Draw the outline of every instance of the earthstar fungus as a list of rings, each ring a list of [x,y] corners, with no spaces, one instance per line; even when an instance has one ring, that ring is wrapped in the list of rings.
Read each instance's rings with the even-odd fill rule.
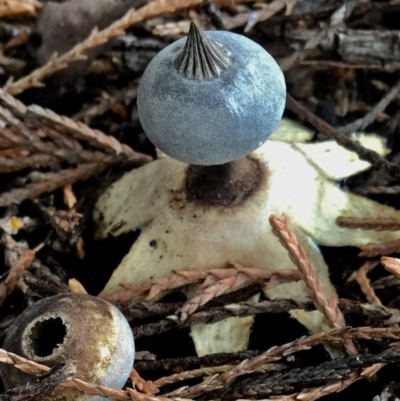
[[[201,35],[193,24],[186,43],[212,40],[226,48],[225,63],[213,71],[211,67],[200,72],[191,67],[194,61],[184,60],[189,72],[189,79],[175,68],[183,59],[180,52],[185,48],[185,40],[181,39],[163,50],[150,64],[143,77],[138,96],[139,116],[145,132],[151,141],[168,155],[160,154],[158,160],[130,172],[108,188],[100,198],[95,208],[96,237],[116,236],[140,228],[141,233],[106,285],[103,295],[118,291],[120,283],[137,283],[169,275],[172,270],[203,270],[224,268],[232,261],[243,266],[274,269],[294,268],[287,255],[272,233],[268,223],[270,215],[287,215],[293,231],[306,252],[324,286],[325,295],[329,299],[335,293],[327,268],[315,243],[330,246],[356,245],[371,241],[385,241],[395,238],[395,234],[388,232],[351,232],[335,225],[336,217],[341,214],[360,216],[399,216],[398,211],[343,191],[335,185],[334,180],[352,175],[369,167],[354,154],[345,150],[332,141],[314,144],[295,142],[310,140],[313,134],[286,119],[279,123],[284,108],[285,90],[282,72],[270,56],[259,56],[264,50],[244,37],[227,32],[212,31]],[[192,326],[192,335],[198,354],[239,351],[246,348],[253,318],[228,318],[216,324]],[[326,328],[323,316],[317,311],[309,312],[292,310],[292,315],[313,332]],[[306,294],[304,283],[298,282],[278,286],[265,292],[269,298],[302,296]],[[371,142],[384,153],[385,149],[378,140],[363,136],[359,140]],[[329,154],[335,155],[335,164],[341,167],[332,172]],[[240,71],[228,72],[234,62],[240,67]],[[260,65],[249,62],[252,57],[261,58]],[[201,55],[199,50],[191,55],[195,59]],[[257,68],[251,66],[264,66],[264,72]],[[206,78],[215,73],[217,78]],[[187,288],[188,297],[193,289]]]
[[[120,311],[106,301],[84,294],[68,293],[47,298],[37,302],[22,313],[11,326],[4,342],[3,348],[9,351],[38,363],[52,367],[67,361],[72,361],[77,371],[76,377],[90,382],[116,388],[122,388],[128,378],[133,366],[135,349],[132,333],[128,323]],[[104,397],[92,396],[70,389],[48,391],[35,399],[39,401],[102,401]],[[26,384],[34,379],[31,375],[22,372],[11,365],[0,364],[0,373],[5,388],[9,389]]]

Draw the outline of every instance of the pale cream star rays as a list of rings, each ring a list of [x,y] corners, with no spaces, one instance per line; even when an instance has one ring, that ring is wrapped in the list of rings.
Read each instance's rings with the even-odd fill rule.
[[[142,229],[140,235],[111,277],[102,293],[107,294],[117,291],[120,283],[135,283],[169,275],[172,270],[206,270],[226,267],[229,262],[236,262],[246,267],[277,269],[293,268],[285,250],[272,233],[267,220],[271,214],[278,216],[285,212],[300,244],[304,247],[322,282],[328,299],[335,291],[330,282],[327,267],[315,243],[330,246],[359,245],[363,243],[388,241],[399,238],[396,233],[353,230],[338,227],[335,222],[338,215],[400,217],[400,212],[362,197],[344,192],[334,184],[334,179],[343,178],[368,168],[368,163],[360,161],[356,155],[345,150],[332,141],[312,144],[302,143],[313,135],[299,125],[284,119],[274,135],[252,155],[260,161],[265,171],[262,182],[256,193],[241,204],[229,208],[204,206],[187,201],[185,185],[186,172],[188,165],[163,155],[157,161],[130,172],[115,183],[102,195],[95,208],[94,219],[97,225],[96,236],[101,239],[109,235],[116,236],[131,230]],[[230,319],[211,325],[199,325],[192,327],[192,336],[199,355],[217,352],[239,351],[246,348],[252,321],[251,317]],[[278,286],[266,292],[270,298],[299,296],[306,295],[303,281]],[[311,331],[319,331],[326,327],[322,315],[318,312],[293,311],[293,315]],[[359,138],[363,145],[372,148],[382,155],[387,152],[382,141],[375,136],[365,135]]]

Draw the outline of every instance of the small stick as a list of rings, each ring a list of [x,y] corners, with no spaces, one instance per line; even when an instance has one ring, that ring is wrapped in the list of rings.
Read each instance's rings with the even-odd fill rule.
[[[186,370],[196,369],[200,364],[206,367],[211,367],[217,365],[233,365],[240,361],[251,358],[261,353],[259,351],[249,350],[235,352],[210,354],[200,357],[196,356],[167,359],[153,360],[143,360],[135,361],[135,369],[140,372],[143,373],[150,371],[159,370],[167,371]]]
[[[155,279],[136,284],[120,284],[124,289],[113,293],[102,296],[107,301],[118,304],[126,304],[136,296],[148,293],[146,298],[148,301],[164,291],[196,283],[203,282],[207,285],[226,279],[232,279],[234,284],[238,285],[245,282],[249,283],[254,282],[260,283],[267,285],[270,283],[296,281],[300,279],[299,273],[295,269],[277,270],[271,270],[259,268],[244,268],[235,263],[233,268],[229,268],[213,269],[205,271],[185,271],[175,270],[168,276]],[[231,284],[229,288],[234,287]]]
[[[314,268],[309,260],[303,247],[298,242],[293,232],[290,230],[286,216],[283,214],[281,220],[273,215],[269,219],[274,235],[278,237],[282,245],[289,253],[290,258],[297,267],[306,286],[307,293],[313,300],[317,309],[323,314],[331,327],[344,327],[344,319],[337,306],[338,301],[336,296],[333,304],[326,299],[322,282],[317,276]]]
[[[192,401],[181,398],[176,398],[156,397],[140,393],[132,389],[121,390],[86,382],[77,378],[68,378],[59,384],[56,389],[70,388],[89,395],[94,395],[122,401],[126,400],[141,401]],[[36,363],[0,348],[0,362],[14,365],[18,369],[29,374],[39,374],[48,372],[50,368],[44,365]]]
[[[370,243],[360,246],[360,251],[359,256],[362,257],[373,258],[380,255],[385,256],[400,252],[400,239],[381,243],[380,244],[376,243]]]
[[[389,257],[382,257],[381,259],[381,263],[386,270],[391,273],[394,277],[399,278],[400,278],[400,259]]]
[[[342,133],[348,134],[352,133],[356,131],[362,131],[368,126],[373,123],[378,115],[385,110],[388,105],[395,99],[397,95],[400,90],[400,79],[385,95],[373,108],[371,111],[361,118],[356,120],[353,122],[348,124],[340,129]]]
[[[37,252],[44,246],[43,242],[34,249],[28,249],[24,250],[20,256],[16,261],[11,267],[9,271],[6,279],[0,283],[0,307],[9,295],[13,292],[23,275],[25,270],[29,268],[33,261]],[[4,234],[2,238],[2,243],[6,246],[15,247],[13,246],[18,246],[12,238],[8,234]]]
[[[286,108],[296,114],[300,119],[305,120],[315,127],[318,131],[335,140],[338,144],[346,149],[356,153],[360,159],[370,162],[375,167],[383,168],[391,175],[396,178],[400,178],[400,165],[388,161],[381,157],[377,153],[362,146],[337,130],[313,114],[289,95],[287,95]]]
[[[13,388],[0,395],[0,401],[29,401],[35,399],[40,399],[42,394],[46,393],[54,388],[65,380],[72,377],[76,374],[76,368],[71,362],[66,364],[62,364],[54,367],[49,371],[30,383]]]
[[[378,265],[380,263],[376,261],[366,261],[358,270],[356,273],[356,280],[369,303],[381,305],[380,299],[376,295],[374,289],[371,287],[370,282],[367,276],[367,272]]]
[[[290,230],[286,216],[284,213],[280,220],[272,214],[269,220],[274,233],[279,239],[283,247],[288,250],[290,258],[298,269],[302,278],[306,285],[306,289],[308,294],[313,300],[317,309],[323,314],[329,326],[333,328],[338,327],[345,327],[345,322],[344,317],[338,306],[338,298],[334,294],[329,301],[326,298],[323,284],[316,274],[314,267],[309,260],[303,247],[298,242],[293,232]],[[353,355],[357,354],[357,350],[351,340],[344,341],[344,346],[348,354]]]
[[[2,194],[0,194],[0,207],[8,206],[14,203],[18,204],[27,199],[33,199],[44,193],[51,192],[68,184],[72,184],[78,181],[87,179],[96,174],[98,174],[106,169],[111,165],[107,164],[101,164],[89,163],[87,164],[83,164],[76,168],[64,170],[59,173],[48,173],[43,175],[43,181],[28,184],[23,188],[18,188]]]
[[[336,221],[336,223],[339,227],[343,227],[351,229],[373,230],[378,231],[396,231],[400,230],[400,218],[390,217],[375,217],[377,218],[365,217],[361,218],[355,217],[351,217],[339,216]]]
[[[132,331],[135,337],[138,338],[159,334],[172,329],[186,327],[198,324],[211,324],[225,319],[229,317],[238,317],[253,316],[263,313],[279,313],[288,312],[294,309],[300,309],[308,311],[315,310],[315,306],[312,300],[308,298],[306,299],[277,299],[270,301],[262,301],[257,303],[245,302],[230,304],[222,307],[208,308],[203,311],[194,313],[184,320],[180,321],[178,316],[173,315],[155,322],[142,325],[133,326]],[[367,278],[367,285],[361,280],[357,279],[361,287],[369,302],[373,302],[373,304],[361,303],[344,299],[340,300],[338,306],[343,313],[353,313],[360,314],[373,319],[387,319],[382,323],[386,325],[400,322],[400,314],[397,309],[388,308],[382,305],[376,296],[374,291],[370,285]]]
[[[221,389],[221,382],[226,386],[230,384],[235,378],[252,373],[265,364],[275,362],[285,356],[301,351],[307,350],[316,345],[328,341],[339,342],[348,339],[353,339],[357,338],[364,339],[390,338],[396,340],[400,337],[400,328],[396,327],[381,328],[363,327],[353,328],[345,327],[347,328],[333,329],[326,332],[316,333],[311,335],[280,346],[275,346],[255,357],[241,362],[235,368],[215,377],[211,377],[208,382],[204,382],[189,388],[181,388],[167,395],[174,395],[179,394],[180,396],[189,397],[214,390],[217,385]]]
[[[394,185],[392,186],[369,186],[357,188],[353,191],[359,194],[363,195],[372,194],[377,194],[394,195],[398,195],[400,192],[400,186],[398,185]]]

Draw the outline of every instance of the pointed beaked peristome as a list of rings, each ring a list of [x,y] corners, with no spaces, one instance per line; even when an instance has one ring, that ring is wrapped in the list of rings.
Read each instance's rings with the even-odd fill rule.
[[[229,65],[231,57],[231,53],[220,44],[211,39],[191,21],[189,33],[185,44],[175,60],[175,65],[179,73],[183,74],[186,78],[196,80],[209,80],[218,77]]]

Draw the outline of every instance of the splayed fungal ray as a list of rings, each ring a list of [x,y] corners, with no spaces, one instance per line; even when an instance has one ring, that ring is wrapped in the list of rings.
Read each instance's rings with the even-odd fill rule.
[[[207,80],[215,78],[219,76],[223,70],[227,68],[230,62],[230,52],[216,41],[209,38],[192,22],[190,28],[188,36],[185,45],[176,58],[175,63],[177,70],[188,79]]]
[[[141,228],[142,232],[105,287],[103,295],[118,291],[120,283],[137,283],[170,275],[172,270],[203,270],[224,268],[232,261],[243,266],[276,269],[294,268],[284,248],[280,247],[268,224],[269,216],[286,214],[292,231],[305,251],[319,278],[326,300],[335,295],[324,260],[314,242],[330,246],[351,245],[394,238],[393,233],[351,232],[335,225],[337,215],[369,216],[373,215],[392,216],[400,214],[393,209],[342,191],[333,182],[336,172],[329,169],[323,158],[315,156],[323,151],[325,156],[338,145],[330,141],[331,148],[293,143],[293,135],[286,135],[287,142],[268,140],[281,121],[286,99],[286,87],[283,74],[276,62],[263,48],[246,37],[225,31],[210,31],[203,34],[192,24],[189,38],[178,40],[161,51],[151,62],[144,73],[138,91],[138,109],[140,121],[147,136],[157,147],[168,155],[138,170],[133,171],[111,186],[99,200],[94,213],[99,238]],[[233,318],[210,325],[199,324],[192,327],[192,336],[198,355],[246,349],[253,317]],[[327,329],[327,323],[320,312],[291,311],[295,318],[313,332]],[[288,298],[307,294],[304,281],[276,286],[265,293],[271,298]],[[346,177],[360,167],[353,155],[343,149],[336,150],[334,165],[347,165],[339,173]],[[187,286],[187,296],[193,296],[193,286]]]
[[[109,294],[120,289],[119,283],[137,283],[169,275],[172,269],[181,270],[206,270],[226,267],[229,262],[236,262],[246,267],[277,269],[294,268],[285,250],[272,233],[267,220],[271,214],[278,216],[286,212],[291,227],[314,267],[323,284],[326,297],[330,299],[335,290],[330,281],[328,269],[315,243],[330,246],[358,245],[369,242],[383,242],[399,238],[396,233],[353,230],[338,227],[335,222],[338,215],[400,217],[400,212],[360,196],[345,192],[335,185],[336,178],[324,163],[323,155],[331,151],[335,152],[337,164],[341,165],[340,177],[357,173],[370,167],[364,162],[348,156],[353,154],[345,150],[332,141],[327,141],[323,148],[319,144],[293,143],[293,139],[303,141],[309,134],[297,124],[284,120],[271,139],[250,155],[266,171],[256,193],[240,204],[232,207],[206,207],[190,200],[186,190],[186,177],[188,165],[164,155],[154,162],[127,174],[104,193],[95,207],[94,216],[97,238],[103,238],[109,235],[117,236],[135,229],[142,229],[140,235],[111,277],[102,294]],[[199,355],[218,352],[238,351],[246,349],[253,317],[231,319],[210,325],[196,325],[191,328],[194,342]],[[292,310],[292,315],[312,332],[320,331],[328,327],[319,311],[309,312]],[[281,285],[266,292],[269,298],[290,298],[306,294],[304,283],[299,282]],[[371,146],[381,154],[388,153],[384,145],[374,136],[360,136],[361,144]],[[155,248],[149,245],[153,240],[158,244]]]

